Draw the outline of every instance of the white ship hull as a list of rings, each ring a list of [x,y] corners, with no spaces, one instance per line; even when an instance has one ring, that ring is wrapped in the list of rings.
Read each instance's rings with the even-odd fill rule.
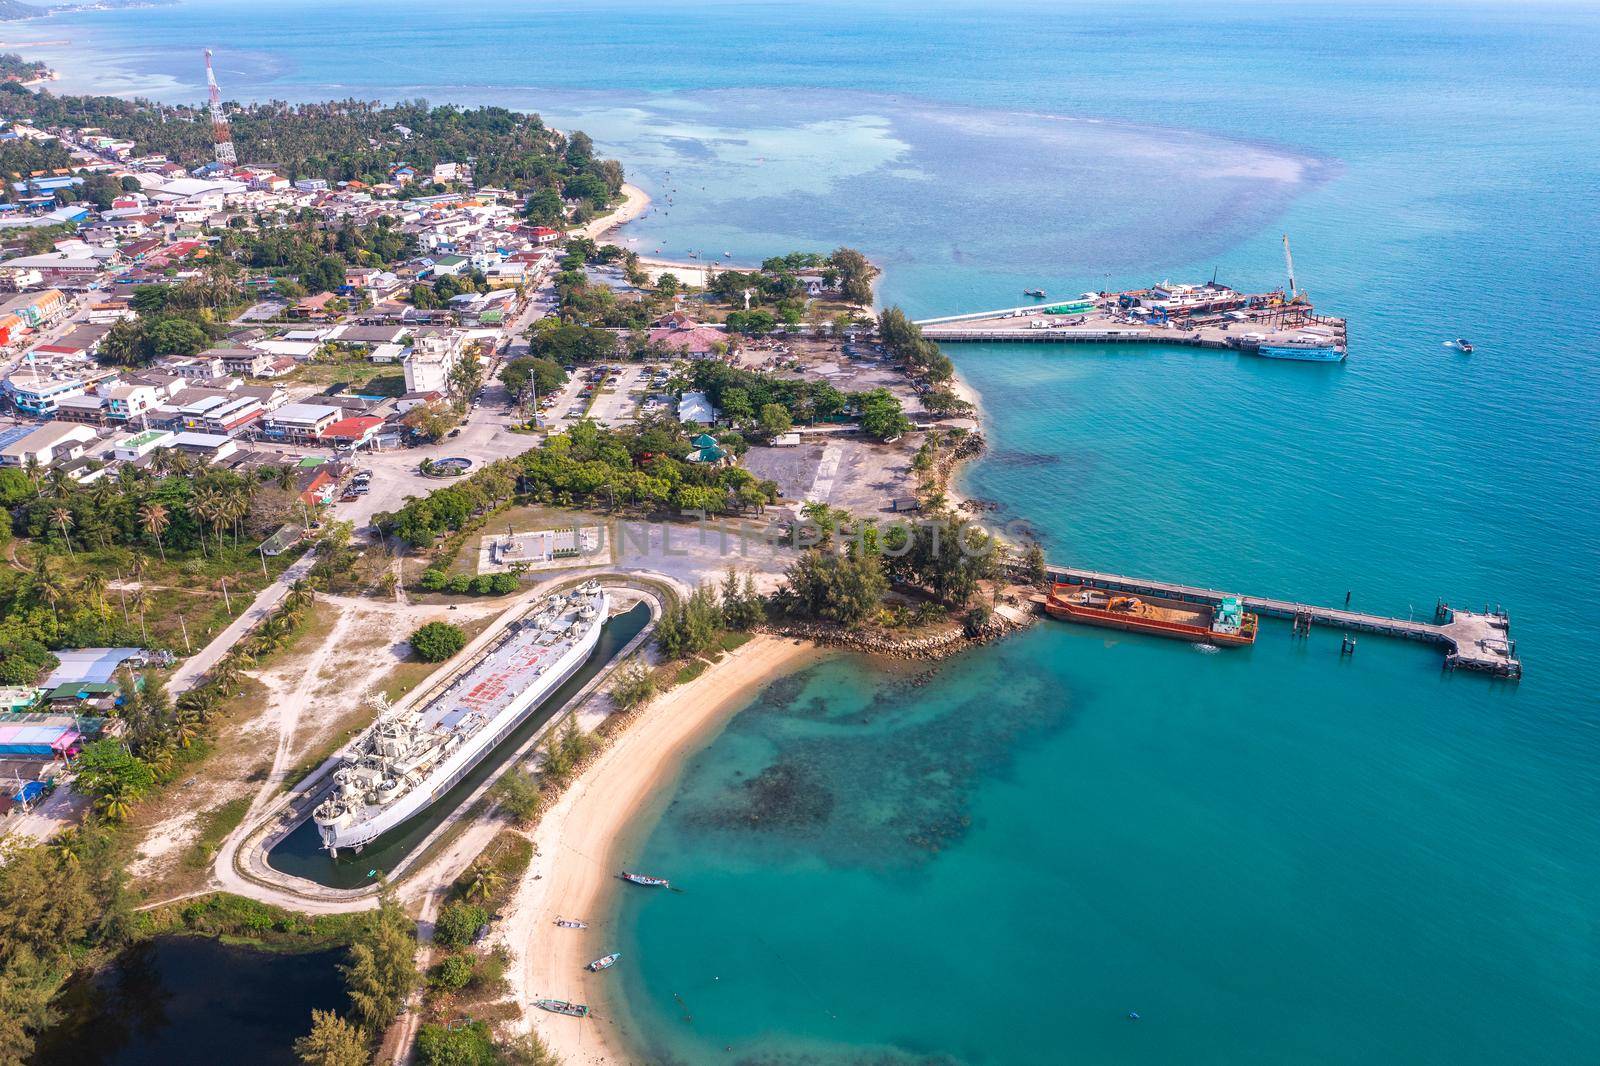
[[[609,595],[602,594],[600,608],[587,631],[489,724],[472,735],[465,744],[445,758],[422,782],[377,812],[344,824],[317,824],[324,846],[334,855],[341,848],[360,848],[433,804],[462,779],[586,662],[597,644],[609,612]]]

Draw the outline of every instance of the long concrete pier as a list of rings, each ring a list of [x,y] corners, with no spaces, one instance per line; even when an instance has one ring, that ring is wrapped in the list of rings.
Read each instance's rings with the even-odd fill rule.
[[[1402,619],[1287,600],[1246,595],[1192,586],[1058,566],[1046,567],[1053,583],[1086,586],[1215,606],[1227,597],[1237,597],[1247,610],[1261,615],[1289,620],[1302,630],[1315,624],[1430,643],[1444,648],[1446,668],[1464,668],[1512,679],[1521,677],[1522,668],[1509,635],[1509,616],[1503,611],[1469,612],[1450,608],[1441,601],[1431,622]]]
[[[1347,326],[1345,320],[1317,313],[1308,302],[1283,302],[1282,293],[1248,295],[1223,287],[1204,291],[1213,304],[1169,307],[1170,301],[1156,300],[1149,289],[1125,293],[1085,294],[1085,298],[925,318],[914,321],[924,337],[937,342],[1147,344],[1151,343],[1254,352],[1265,346],[1300,347],[1319,344],[1337,348],[1341,356],[1346,346]],[[1070,305],[1076,309],[1070,312],[1059,310]]]

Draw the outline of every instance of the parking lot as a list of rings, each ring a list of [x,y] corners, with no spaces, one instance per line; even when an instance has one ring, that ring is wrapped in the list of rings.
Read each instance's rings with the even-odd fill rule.
[[[651,396],[664,395],[665,384],[670,372],[664,364],[614,364],[605,368],[577,368],[564,387],[541,406],[542,423],[552,432],[564,430],[583,417],[591,418],[604,425],[615,427],[627,424],[643,414],[642,406]],[[670,412],[671,408],[669,400],[663,408]]]

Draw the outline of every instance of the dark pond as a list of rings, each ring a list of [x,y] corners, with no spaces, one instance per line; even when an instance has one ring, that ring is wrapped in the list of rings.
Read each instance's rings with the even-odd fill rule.
[[[40,1037],[32,1066],[172,1066],[225,1063],[229,1066],[296,1066],[293,1041],[309,1030],[312,1009],[345,1010],[344,982],[337,969],[345,954],[343,948],[299,954],[272,953],[193,936],[169,936],[136,943],[99,973],[71,980],[54,1004],[63,1018]]]

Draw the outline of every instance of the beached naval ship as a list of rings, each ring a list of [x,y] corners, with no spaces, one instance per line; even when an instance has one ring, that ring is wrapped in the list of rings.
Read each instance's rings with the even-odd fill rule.
[[[569,592],[546,597],[515,623],[470,667],[423,707],[381,708],[377,719],[349,750],[334,777],[333,791],[314,811],[313,818],[325,847],[334,855],[341,848],[359,848],[440,798],[586,661],[596,645],[609,611],[609,595],[593,580]]]

